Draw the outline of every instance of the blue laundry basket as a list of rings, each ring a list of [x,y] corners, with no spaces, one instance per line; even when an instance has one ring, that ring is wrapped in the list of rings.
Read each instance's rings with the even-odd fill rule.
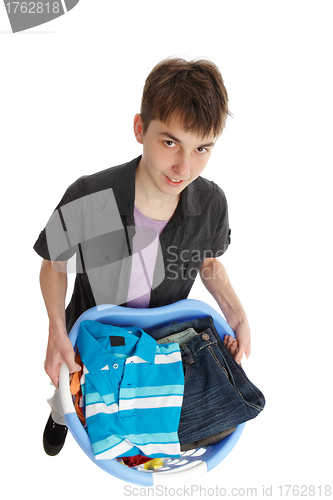
[[[143,486],[153,486],[161,484],[182,483],[193,480],[212,469],[226,457],[236,444],[246,424],[239,425],[234,432],[215,445],[204,448],[182,452],[180,459],[170,459],[162,468],[155,470],[140,470],[128,467],[114,459],[106,460],[96,460],[93,451],[89,438],[76,413],[70,391],[69,372],[67,365],[63,362],[60,367],[59,386],[61,403],[64,411],[66,424],[77,442],[94,463],[110,474],[127,482]],[[117,326],[136,326],[146,331],[152,330],[158,327],[166,326],[175,321],[180,322],[187,321],[201,317],[211,316],[221,339],[226,334],[236,336],[229,325],[217,311],[207,304],[201,301],[189,299],[185,299],[173,304],[156,308],[138,309],[112,305],[104,305],[93,307],[82,314],[75,323],[69,335],[71,342],[75,346],[81,321],[86,320],[92,320]]]

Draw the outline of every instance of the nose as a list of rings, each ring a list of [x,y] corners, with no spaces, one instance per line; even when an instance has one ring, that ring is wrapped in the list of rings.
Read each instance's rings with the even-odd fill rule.
[[[189,175],[190,171],[190,156],[182,152],[177,159],[178,160],[176,164],[174,165],[173,169],[176,174],[181,178],[185,178]]]

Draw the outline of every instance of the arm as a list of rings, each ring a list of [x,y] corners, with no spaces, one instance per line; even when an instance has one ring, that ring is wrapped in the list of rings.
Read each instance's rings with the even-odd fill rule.
[[[216,258],[206,258],[203,263],[199,271],[202,282],[217,302],[223,313],[228,323],[236,334],[236,338],[238,342],[238,350],[234,359],[240,363],[244,354],[248,357],[251,351],[251,344],[250,329],[245,311],[230,282],[225,269],[221,262]]]
[[[54,385],[58,388],[58,382],[60,363],[65,360],[71,373],[80,369],[79,365],[75,364],[75,354],[71,342],[68,337],[66,329],[65,316],[65,300],[67,289],[67,274],[66,272],[67,262],[57,263],[61,268],[63,272],[59,272],[54,269],[51,261],[43,260],[40,273],[40,283],[43,297],[49,319],[49,336],[44,367],[46,372],[51,379]]]

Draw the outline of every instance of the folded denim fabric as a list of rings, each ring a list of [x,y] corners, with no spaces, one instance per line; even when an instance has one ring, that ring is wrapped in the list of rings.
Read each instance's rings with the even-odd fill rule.
[[[200,318],[180,323],[176,323],[153,330],[150,334],[156,341],[191,328],[200,333],[196,335],[181,347],[181,351],[185,382],[185,386],[178,435],[181,446],[185,444],[199,441],[229,429],[256,417],[263,409],[265,405],[265,398],[259,389],[249,380],[241,366],[234,359],[224,345],[216,329],[212,318],[208,316],[204,318]]]
[[[193,449],[197,449],[203,447],[207,447],[216,444],[236,430],[236,426],[203,439],[190,443],[185,443],[181,445],[181,451],[188,451]],[[171,343],[176,342],[181,347],[199,333],[192,328],[188,328],[181,332],[173,334],[157,341],[158,344]]]

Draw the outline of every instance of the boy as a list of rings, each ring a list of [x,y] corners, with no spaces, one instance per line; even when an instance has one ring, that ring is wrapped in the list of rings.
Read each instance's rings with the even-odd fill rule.
[[[104,303],[110,303],[135,307],[158,307],[186,298],[198,272],[207,289],[216,300],[230,326],[236,332],[236,340],[226,336],[224,341],[237,362],[250,354],[250,331],[245,312],[227,277],[226,272],[218,257],[222,255],[230,243],[227,204],[223,191],[215,184],[201,177],[217,139],[222,134],[228,113],[228,97],[220,72],[214,64],[207,60],[187,61],[177,58],[171,58],[159,63],[148,76],[144,87],[140,113],[134,117],[134,132],[136,139],[143,147],[142,156],[126,164],[83,177],[70,186],[35,244],[34,249],[43,259],[40,276],[41,288],[49,319],[49,336],[44,369],[57,388],[60,362],[65,361],[71,373],[78,370],[72,346],[67,334],[80,314],[89,308]],[[63,422],[57,391],[51,401],[52,412],[44,432],[44,450],[51,455],[57,454],[63,446],[67,430]],[[70,303],[65,312],[65,300],[67,285],[66,265],[74,254],[76,259],[76,279]]]

